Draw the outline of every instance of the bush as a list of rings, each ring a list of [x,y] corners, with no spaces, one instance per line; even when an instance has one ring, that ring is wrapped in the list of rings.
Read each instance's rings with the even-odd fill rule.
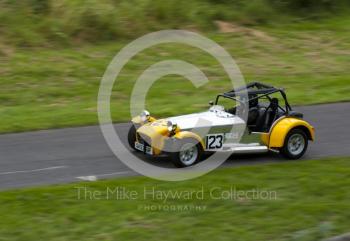
[[[244,11],[245,21],[248,23],[257,24],[261,24],[266,23],[271,19],[274,14],[274,10],[272,9],[270,5],[266,4],[267,3],[263,0],[251,0],[245,7],[243,13]]]
[[[302,14],[306,14],[310,12],[331,11],[336,11],[340,10],[345,7],[348,7],[350,4],[350,0],[268,0],[270,4],[274,7],[292,12]]]
[[[50,10],[50,4],[49,0],[31,0],[31,3],[34,13],[39,14],[48,14]]]

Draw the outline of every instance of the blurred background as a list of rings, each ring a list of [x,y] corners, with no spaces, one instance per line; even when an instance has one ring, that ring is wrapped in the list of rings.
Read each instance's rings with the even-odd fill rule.
[[[0,0],[0,108],[0,132],[9,132],[93,124],[97,123],[96,112],[96,101],[99,83],[107,65],[118,51],[132,40],[152,31],[164,29],[183,29],[197,32],[211,38],[232,54],[247,81],[257,80],[286,88],[292,104],[309,104],[349,100],[348,74],[350,35],[349,0],[197,0],[105,0],[69,1],[33,0],[11,1]],[[177,114],[176,109],[186,113],[202,109],[219,92],[227,91],[230,86],[224,71],[214,59],[197,49],[185,46],[163,44],[146,50],[138,55],[127,64],[119,77],[112,96],[114,102],[112,106],[113,117],[116,122],[129,120],[129,97],[134,81],[149,66],[161,60],[174,58],[188,61],[197,66],[207,75],[211,82],[198,91],[185,79],[175,76],[168,76],[157,82],[150,91],[147,100],[148,107],[157,117]],[[193,104],[189,105],[184,96],[192,95]]]

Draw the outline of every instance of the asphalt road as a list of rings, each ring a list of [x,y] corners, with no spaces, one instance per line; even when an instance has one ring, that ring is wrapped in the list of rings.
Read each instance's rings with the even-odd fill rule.
[[[98,126],[90,126],[91,127],[69,128],[63,129],[0,135],[0,189],[7,189],[50,184],[74,182],[81,180],[93,180],[116,177],[138,175],[127,167],[118,159],[112,153],[107,146]],[[316,141],[310,144],[309,148],[303,159],[317,159],[325,157],[342,156],[350,156],[350,130],[349,126],[350,112],[350,103],[331,104],[299,107],[294,108],[304,113],[304,118],[310,122],[316,128]],[[233,156],[225,162],[223,166],[248,165],[283,161],[277,154],[272,154],[241,156]],[[117,131],[126,137],[128,129],[128,124],[115,124]],[[160,158],[153,161],[159,165],[173,166]],[[152,158],[147,160],[152,162]]]

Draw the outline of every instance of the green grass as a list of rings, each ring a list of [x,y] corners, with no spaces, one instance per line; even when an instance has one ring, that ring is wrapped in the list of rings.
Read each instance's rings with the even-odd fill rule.
[[[215,29],[214,20],[232,21],[240,24],[251,25],[256,25],[298,21],[308,19],[315,20],[326,19],[335,15],[348,13],[350,6],[349,0],[326,1],[308,0],[299,1],[293,0],[196,0],[189,1],[185,0],[79,0],[72,1],[68,0],[24,0],[18,1],[0,0],[0,44],[21,47],[46,47],[76,45],[88,42],[93,43],[110,40],[130,39],[155,30],[173,28],[196,28],[206,32]]]
[[[23,49],[7,47],[3,49],[0,55],[0,133],[9,132],[97,124],[96,102],[99,84],[106,67],[113,57],[128,41],[111,42],[58,49],[37,48]],[[344,101],[350,100],[348,93],[350,92],[348,66],[350,58],[350,17],[340,17],[317,22],[290,23],[285,25],[248,28],[240,27],[236,33],[203,33],[224,47],[236,60],[247,82],[257,80],[285,88],[292,105],[300,105]],[[163,117],[206,109],[208,101],[213,99],[217,93],[226,91],[232,87],[224,71],[214,59],[197,49],[182,45],[161,45],[144,51],[131,60],[122,71],[112,94],[112,115],[115,122],[128,121],[130,117],[129,110],[129,98],[133,85],[137,78],[146,68],[159,61],[169,59],[179,59],[187,61],[199,67],[210,78],[210,83],[197,89],[187,80],[178,76],[167,76],[158,81],[151,89],[147,96],[147,108],[157,117]]]
[[[78,183],[0,192],[0,240],[35,240],[39,238],[49,240],[191,240],[195,237],[199,240],[244,240],[313,241],[349,231],[350,221],[349,211],[350,207],[349,201],[350,169],[349,158],[340,158],[310,161],[299,161],[221,169],[194,180],[179,182],[161,182],[142,177],[126,178],[85,183]],[[222,191],[227,191],[234,186],[237,191],[262,190],[276,193],[276,197],[269,200],[244,198],[231,200],[215,199],[209,193],[216,187],[215,198]],[[148,195],[144,200],[144,187],[149,191],[153,186],[157,191],[170,192],[200,191],[204,189],[204,195],[188,199],[184,196],[167,200],[154,198]],[[131,200],[123,200],[112,195],[107,199],[107,188],[113,190],[117,187],[136,192],[138,196]],[[78,199],[77,187],[100,193],[100,200],[85,198]],[[144,210],[148,205],[160,206],[157,211]],[[194,207],[201,206],[201,210],[180,211],[187,207]],[[178,211],[165,211],[168,206],[176,207]]]
[[[247,81],[256,80],[262,81],[286,88],[292,104],[310,104],[343,101],[349,101],[349,72],[348,74],[350,31],[349,4],[348,0],[331,1],[259,0],[246,1],[242,0],[196,0],[192,1],[180,0],[91,0],[87,1],[51,0],[32,0],[14,1],[0,0],[0,133],[97,124],[96,103],[99,82],[108,64],[115,54],[132,39],[149,32],[164,29],[187,29],[199,32],[215,40],[231,53],[239,65]],[[161,60],[170,59],[180,59],[188,61],[199,67],[211,79],[210,83],[196,90],[188,81],[176,76],[166,76],[153,86],[147,97],[147,107],[155,116],[160,117],[203,110],[218,92],[228,91],[231,87],[223,70],[214,59],[195,49],[177,45],[156,46],[140,54],[129,63],[122,72],[112,95],[112,115],[115,122],[130,120],[129,109],[129,96],[136,78],[149,66]],[[216,23],[217,20],[233,23],[234,33],[222,33]]]

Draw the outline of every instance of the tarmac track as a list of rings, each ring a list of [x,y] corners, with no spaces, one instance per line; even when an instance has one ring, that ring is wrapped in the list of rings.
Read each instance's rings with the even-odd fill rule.
[[[74,182],[81,180],[92,180],[137,175],[120,161],[111,151],[108,147],[100,131],[99,126],[72,128],[0,135],[0,189],[9,189],[21,187]],[[339,156],[350,156],[350,130],[349,126],[350,114],[350,103],[331,104],[295,107],[295,109],[304,113],[304,118],[316,128],[316,141],[310,143],[309,148],[303,159],[316,159]],[[258,165],[273,162],[278,162],[282,160],[278,154],[271,153],[262,155],[232,156],[222,166]],[[116,131],[127,138],[128,123],[115,124]],[[160,157],[155,160],[149,159],[145,160],[159,165],[172,167],[172,165]]]

